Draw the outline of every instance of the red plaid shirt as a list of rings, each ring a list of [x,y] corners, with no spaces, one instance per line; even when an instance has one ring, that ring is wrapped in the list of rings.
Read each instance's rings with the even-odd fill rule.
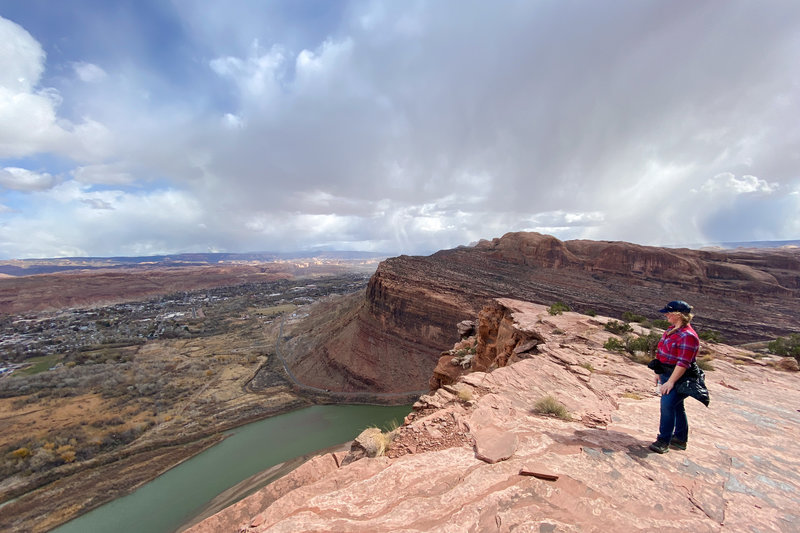
[[[663,363],[688,368],[695,359],[699,350],[699,339],[695,330],[688,324],[680,328],[672,328],[667,330],[662,336],[657,348],[657,359]]]

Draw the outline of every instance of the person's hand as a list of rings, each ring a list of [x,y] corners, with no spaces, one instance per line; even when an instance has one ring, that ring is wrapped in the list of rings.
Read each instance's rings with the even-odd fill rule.
[[[667,381],[667,382],[660,386],[660,391],[662,395],[670,394],[668,393],[673,389],[674,385],[671,381]]]
[[[655,377],[655,385],[658,386],[659,384],[659,377],[657,374]]]

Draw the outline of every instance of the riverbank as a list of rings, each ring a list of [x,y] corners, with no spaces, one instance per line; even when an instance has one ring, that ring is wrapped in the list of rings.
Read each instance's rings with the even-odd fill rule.
[[[37,533],[48,531],[110,501],[128,494],[183,462],[220,442],[224,436],[220,435],[216,437],[209,437],[193,443],[143,452],[109,464],[86,470],[58,480],[21,496],[4,507],[0,524],[0,530]],[[43,514],[42,509],[50,510]]]
[[[4,491],[4,500],[11,500],[4,505],[0,523],[0,530],[38,533],[48,531],[107,503],[131,493],[140,487],[218,443],[225,438],[224,433],[255,422],[308,407],[311,403],[305,400],[297,400],[270,408],[259,416],[246,416],[194,435],[185,435],[139,446],[140,449],[116,450],[87,464],[66,465],[59,478],[59,472],[51,472],[47,477],[27,480]]]
[[[314,406],[249,424],[230,432],[224,440],[151,481],[129,495],[119,498],[58,527],[53,533],[88,533],[112,531],[116,533],[171,533],[210,509],[257,490],[258,486],[269,483],[271,477],[278,477],[330,446],[340,446],[368,427],[391,427],[408,414],[410,406],[389,407],[349,405]]]
[[[289,473],[313,458],[325,454],[348,451],[353,441],[349,441],[345,443],[323,449],[311,454],[307,454],[276,465],[256,474],[221,493],[211,501],[196,515],[176,529],[176,533],[181,532],[232,505]]]

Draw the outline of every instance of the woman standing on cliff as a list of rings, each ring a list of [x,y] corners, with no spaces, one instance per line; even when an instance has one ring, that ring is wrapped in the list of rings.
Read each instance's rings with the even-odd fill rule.
[[[664,333],[658,344],[656,357],[661,364],[661,372],[655,377],[661,396],[659,433],[656,441],[649,446],[650,450],[660,454],[666,453],[670,447],[685,450],[688,438],[688,421],[683,403],[686,396],[678,395],[675,385],[683,376],[695,360],[699,350],[699,337],[690,324],[693,315],[691,306],[683,301],[670,301],[660,312],[665,314],[670,326]]]

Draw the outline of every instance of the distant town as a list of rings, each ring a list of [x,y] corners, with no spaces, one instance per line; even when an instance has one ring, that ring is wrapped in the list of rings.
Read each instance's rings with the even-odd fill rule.
[[[355,291],[365,287],[370,275],[360,273],[313,280],[303,280],[248,283],[242,285],[176,293],[139,302],[134,302],[84,309],[71,309],[55,312],[0,316],[0,378],[28,365],[31,359],[45,356],[75,354],[102,345],[130,345],[143,344],[148,340],[163,338],[188,338],[215,334],[222,328],[224,320],[256,318],[268,323],[284,312],[298,306],[311,303],[324,296]]]

